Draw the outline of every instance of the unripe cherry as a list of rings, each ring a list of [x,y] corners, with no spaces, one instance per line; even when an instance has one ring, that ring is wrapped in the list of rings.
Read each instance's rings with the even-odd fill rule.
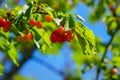
[[[17,35],[16,38],[17,41],[20,42],[22,41],[22,36],[21,35]]]
[[[46,15],[45,17],[45,21],[50,22],[51,22],[53,18],[49,15]]]
[[[117,74],[118,73],[118,69],[116,68],[112,68],[111,73],[113,74]]]

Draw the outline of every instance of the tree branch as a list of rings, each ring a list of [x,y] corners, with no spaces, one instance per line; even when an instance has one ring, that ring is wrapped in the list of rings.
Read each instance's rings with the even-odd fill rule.
[[[117,27],[114,33],[113,33],[109,42],[106,46],[106,48],[100,61],[98,65],[96,76],[96,80],[98,80],[100,71],[101,69],[101,65],[103,61],[104,63],[104,59],[108,49],[112,42],[115,36],[115,35],[119,29]]]
[[[64,76],[64,72],[63,72],[59,70],[58,70],[54,67],[45,61],[39,58],[40,59],[33,57],[31,58],[38,63],[43,65],[57,74],[62,75],[60,76]]]
[[[19,67],[15,66],[15,64],[12,65],[11,69],[8,73],[4,74],[3,78],[1,79],[4,80],[11,80],[15,73],[17,73],[21,68],[27,61],[29,59],[32,57],[32,54],[35,49],[35,47],[34,47],[30,48],[31,49],[24,51],[26,52],[22,59],[19,63]]]

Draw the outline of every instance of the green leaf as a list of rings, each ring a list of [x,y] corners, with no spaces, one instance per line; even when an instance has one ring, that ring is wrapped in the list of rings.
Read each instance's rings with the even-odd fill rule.
[[[120,5],[119,5],[116,10],[116,14],[119,15],[120,15]]]
[[[43,10],[49,14],[52,18],[54,18],[53,13],[52,14],[53,9],[47,6],[47,7],[43,4],[41,5]]]
[[[95,52],[96,45],[95,42],[95,37],[92,31],[85,27],[83,26],[85,25],[80,24],[82,23],[76,22],[76,26],[74,32],[77,38],[76,38],[78,41],[81,47],[84,54],[89,54],[87,55],[92,54],[96,53]]]
[[[12,41],[9,45],[9,49],[10,48],[7,52],[9,57],[11,58],[15,65],[16,64],[18,66],[19,66],[18,59],[18,54],[14,45]]]
[[[0,62],[0,75],[3,75],[3,72],[4,68],[2,64]]]
[[[37,29],[36,27],[31,30],[33,31],[35,40],[38,41],[41,39],[41,35],[42,36],[44,31],[41,29]]]
[[[14,45],[12,41],[10,44],[7,40],[3,39],[1,40],[0,41],[0,45],[1,43],[0,48],[1,48],[3,52],[7,53],[8,56],[12,59],[13,63],[17,65],[18,66],[19,66],[18,61],[18,54]]]
[[[1,39],[1,38],[8,39],[9,35],[9,32],[5,33],[2,29],[0,32],[0,41]]]
[[[71,14],[69,17],[69,28],[71,28],[75,27],[75,22],[73,17],[72,16]]]
[[[114,58],[113,56],[112,63],[113,64],[118,67],[120,67],[120,63],[119,65],[120,61],[120,57],[119,56],[115,56]]]
[[[15,24],[16,28],[18,25],[18,24],[22,18],[23,16],[22,12],[21,14],[16,17]]]
[[[33,2],[32,0],[29,4],[28,2],[28,6],[29,6],[26,10],[25,15],[27,18],[28,21],[30,18],[30,16],[32,13]]]
[[[52,47],[48,47],[48,44],[43,44],[41,48],[41,51],[44,53],[50,54],[55,53],[55,54],[59,53],[60,49],[62,45],[63,44],[56,43],[51,44]]]

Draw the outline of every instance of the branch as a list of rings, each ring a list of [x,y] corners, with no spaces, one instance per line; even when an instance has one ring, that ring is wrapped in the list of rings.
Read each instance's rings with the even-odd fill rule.
[[[35,47],[34,47],[30,48],[31,49],[24,51],[26,52],[22,59],[19,63],[19,67],[15,66],[15,64],[12,65],[11,69],[8,73],[4,74],[3,78],[0,80],[11,80],[15,73],[17,73],[21,68],[27,61],[28,60],[32,57],[32,54],[35,49]]]
[[[100,61],[98,65],[96,76],[96,80],[98,80],[100,71],[101,70],[101,66],[102,62],[104,62],[105,55],[107,54],[107,51],[113,40],[117,32],[120,28],[120,25],[118,20],[116,21],[117,23],[117,27],[114,32],[111,36],[111,38],[109,42],[106,46],[106,48]],[[110,7],[108,8],[111,10],[112,14],[114,17],[118,17],[114,11],[113,9],[110,9]],[[120,1],[118,0],[117,0],[117,3]],[[117,5],[118,7],[118,4],[115,4]],[[114,7],[114,9],[115,9],[115,8]]]
[[[49,13],[42,11],[38,11],[40,12],[35,11],[34,13],[33,11],[33,14],[37,13],[42,14],[47,14]]]
[[[64,74],[64,72],[58,70],[54,67],[45,61],[39,58],[32,57],[32,59],[38,63],[43,65],[57,74],[61,75],[62,77]]]
[[[97,71],[96,76],[96,80],[98,80],[100,71],[101,69],[101,65],[103,61],[104,63],[104,59],[108,49],[112,42],[115,36],[115,35],[119,29],[117,27],[114,33],[113,33],[109,42],[106,46],[106,48],[100,62],[99,62]]]

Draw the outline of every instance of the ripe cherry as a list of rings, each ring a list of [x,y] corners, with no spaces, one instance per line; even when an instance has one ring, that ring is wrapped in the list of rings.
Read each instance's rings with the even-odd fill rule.
[[[30,33],[25,34],[23,38],[23,42],[25,42],[25,43],[30,41],[33,37],[32,33],[28,32]]]
[[[118,69],[116,68],[112,68],[111,73],[113,74],[117,74],[118,73]]]
[[[58,42],[57,41],[56,35],[55,31],[51,34],[50,39],[52,43]]]
[[[32,19],[31,19],[29,23],[31,27],[34,27],[36,24],[37,23],[36,20]]]
[[[64,27],[61,27],[59,28],[52,33],[50,37],[51,42],[56,43],[54,42],[58,42],[57,41],[61,43],[65,41],[65,39],[63,35],[64,35]]]
[[[1,18],[0,21],[0,27],[4,27],[6,24],[6,20]]]
[[[3,28],[4,32],[8,32],[8,31],[10,28],[12,24],[10,21],[6,21],[6,23],[5,23]]]
[[[53,18],[49,15],[46,15],[45,17],[45,21],[50,22],[51,22]]]
[[[71,42],[74,36],[74,35],[71,29],[66,31],[65,32],[64,27],[61,27],[57,29],[51,34],[50,38],[51,42],[55,43],[55,42],[59,41],[57,42],[62,43],[65,41]]]
[[[37,22],[36,25],[37,28],[41,28],[43,24],[41,23],[43,22]]]
[[[29,40],[33,38],[32,32],[31,34],[30,32],[26,35]]]
[[[74,35],[71,29],[66,31],[67,35],[66,41],[71,42],[72,38],[73,40]]]

